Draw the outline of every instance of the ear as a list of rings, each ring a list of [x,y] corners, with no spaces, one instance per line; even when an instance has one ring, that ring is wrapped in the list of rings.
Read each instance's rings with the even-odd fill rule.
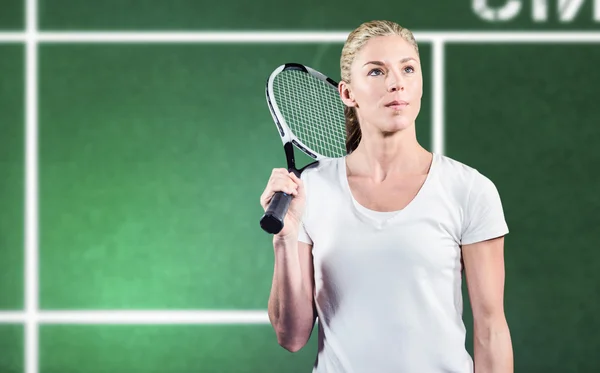
[[[350,88],[349,84],[344,81],[340,81],[338,84],[338,89],[341,99],[346,106],[351,107],[355,107],[356,105],[356,101],[355,101]]]

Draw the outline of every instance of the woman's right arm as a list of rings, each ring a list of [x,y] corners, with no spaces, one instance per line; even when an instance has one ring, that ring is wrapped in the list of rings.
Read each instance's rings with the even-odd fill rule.
[[[276,333],[279,344],[291,352],[295,352],[301,349],[308,341],[312,332],[316,316],[313,299],[313,269],[311,249],[312,245],[298,241],[296,237],[283,238],[275,236],[273,241],[275,257],[274,272],[271,292],[269,300],[268,310],[269,318]]]
[[[298,351],[307,343],[313,330],[316,314],[313,298],[314,284],[313,276],[312,245],[298,241],[298,233],[305,206],[305,191],[302,181],[293,174],[284,169],[275,169],[261,197],[261,205],[266,209],[274,193],[278,191],[283,191],[294,196],[284,220],[284,227],[280,233],[273,235],[274,263],[274,271],[271,291],[268,304],[268,313],[270,321],[276,333],[279,345],[292,352]]]

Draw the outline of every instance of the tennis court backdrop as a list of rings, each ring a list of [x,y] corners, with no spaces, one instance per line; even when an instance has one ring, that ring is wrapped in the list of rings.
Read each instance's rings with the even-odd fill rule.
[[[316,352],[316,332],[304,349],[293,355],[278,346],[266,315],[273,263],[271,240],[257,225],[262,212],[257,200],[273,167],[283,167],[281,143],[265,105],[264,84],[270,71],[288,61],[301,62],[339,79],[339,53],[347,31],[369,19],[392,19],[414,30],[420,45],[424,71],[425,92],[417,130],[422,145],[479,169],[498,185],[511,233],[506,240],[506,313],[511,328],[517,372],[599,372],[600,256],[599,191],[600,98],[600,5],[598,1],[384,1],[354,2],[326,0],[284,5],[273,0],[204,2],[182,0],[160,1],[3,0],[0,18],[0,373],[272,372],[310,372]],[[469,332],[466,344],[472,350],[472,320],[465,288],[465,318]]]

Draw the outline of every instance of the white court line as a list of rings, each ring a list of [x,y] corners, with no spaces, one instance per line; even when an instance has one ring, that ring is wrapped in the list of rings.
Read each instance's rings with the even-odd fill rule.
[[[445,154],[445,122],[444,93],[445,81],[444,72],[445,66],[444,43],[439,41],[433,42],[433,71],[432,82],[433,86],[432,119],[432,135],[431,133],[432,148],[433,152],[440,154]]]
[[[26,322],[27,320],[27,316],[26,312],[14,312],[2,311],[4,312],[0,312],[0,324],[10,324],[17,323],[21,324]]]
[[[25,33],[7,32],[0,32],[0,41],[3,42],[25,42],[27,38]]]
[[[70,31],[66,32],[38,32],[35,36],[35,40],[39,42],[58,43],[131,43],[135,42],[146,43],[264,43],[343,43],[349,33],[345,31],[318,32],[314,31],[302,31],[298,32],[276,31],[261,32],[253,31],[221,32],[211,32],[207,31],[189,32],[96,32]],[[415,30],[414,34],[418,42],[471,43],[600,43],[600,32],[594,31],[586,32],[568,31],[522,32],[502,31],[498,32],[480,31],[459,32],[453,31],[421,31]],[[0,32],[0,41],[12,42],[17,41],[26,41],[29,37],[24,33]]]
[[[26,104],[25,161],[26,165],[25,172],[25,296],[25,344],[24,359],[25,373],[39,373],[39,333],[37,320],[38,312],[39,279],[38,232],[38,127],[38,77],[37,72],[38,58],[37,53],[38,49],[37,30],[37,0],[26,0],[26,74],[25,78],[26,96]]]
[[[43,311],[36,314],[33,319],[25,312],[0,312],[0,324],[11,323],[20,323],[24,321],[45,324],[269,324],[268,311],[260,310],[248,310],[244,311],[226,310],[213,310],[151,311],[135,311],[108,310],[104,311]]]

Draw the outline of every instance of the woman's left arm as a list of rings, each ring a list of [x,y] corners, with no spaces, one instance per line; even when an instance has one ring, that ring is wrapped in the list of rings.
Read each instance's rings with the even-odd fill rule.
[[[462,252],[470,301],[472,310],[474,325],[474,373],[513,373],[514,368],[512,344],[509,330],[504,311],[504,286],[505,280],[504,257],[504,237],[497,238],[462,246]]]

